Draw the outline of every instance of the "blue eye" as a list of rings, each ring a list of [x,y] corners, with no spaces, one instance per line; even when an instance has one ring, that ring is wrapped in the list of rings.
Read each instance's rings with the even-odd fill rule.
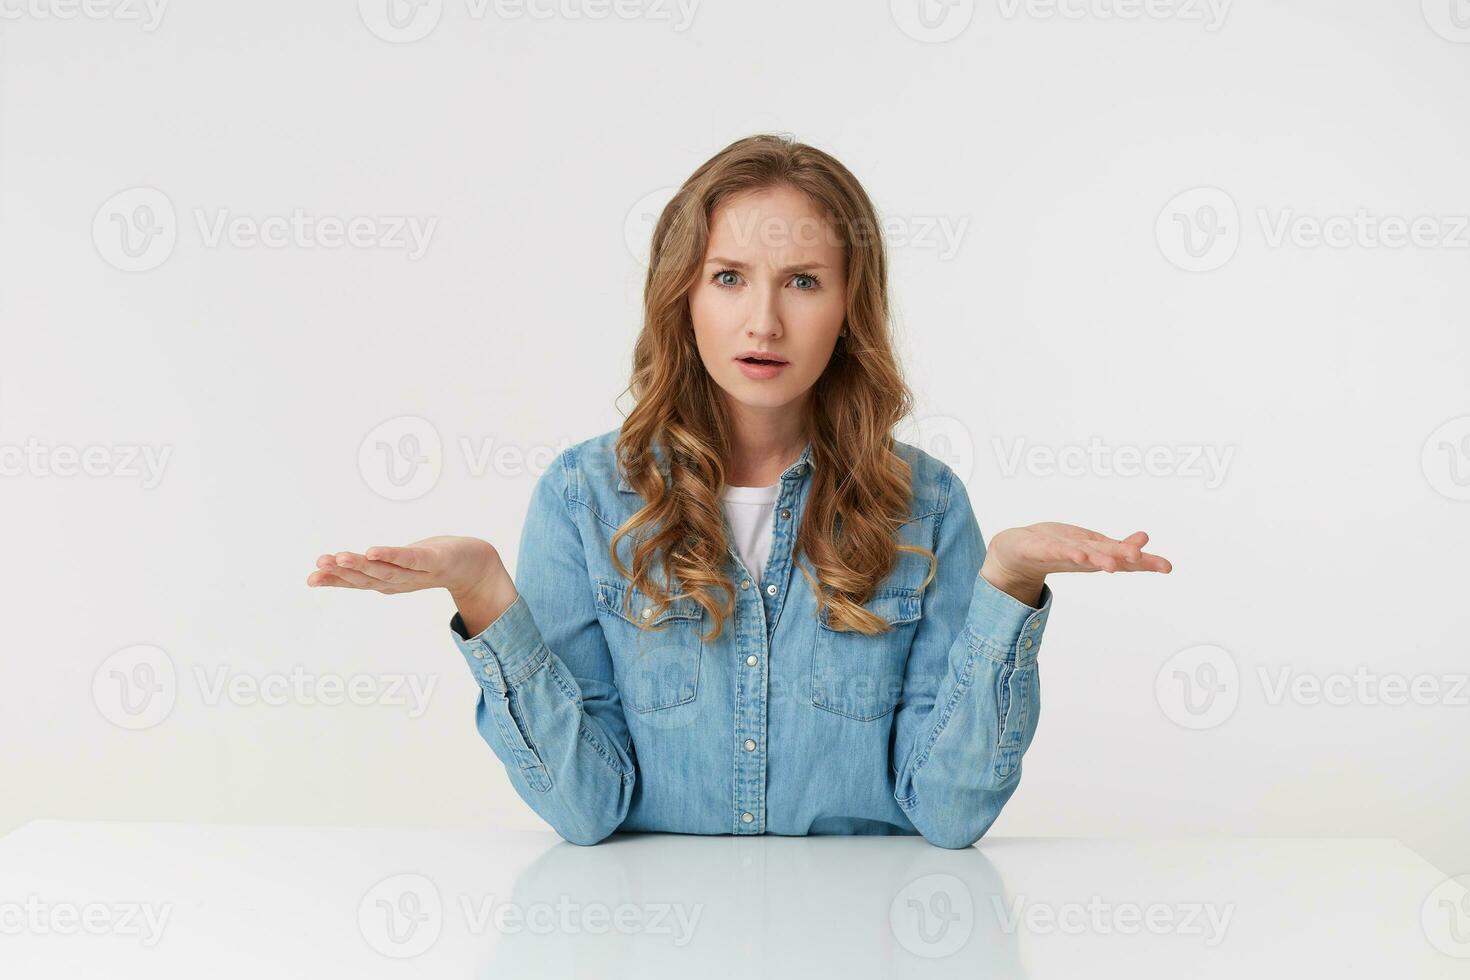
[[[739,285],[739,273],[731,269],[725,269],[714,272],[709,281],[713,284],[726,289],[734,288]],[[812,291],[821,287],[821,280],[814,274],[797,274],[792,277],[793,282],[804,281],[810,285],[798,285],[798,291]],[[735,281],[729,281],[725,277],[734,277]]]

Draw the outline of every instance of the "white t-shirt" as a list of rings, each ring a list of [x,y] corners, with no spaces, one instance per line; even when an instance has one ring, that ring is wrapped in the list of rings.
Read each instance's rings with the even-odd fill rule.
[[[768,559],[774,532],[773,513],[780,486],[778,482],[766,487],[726,486],[721,495],[721,503],[733,533],[732,543],[744,564],[759,583]]]

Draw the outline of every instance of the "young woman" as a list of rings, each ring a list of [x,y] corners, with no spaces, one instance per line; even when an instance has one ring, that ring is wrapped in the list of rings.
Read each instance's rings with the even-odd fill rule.
[[[621,427],[565,449],[534,486],[513,580],[492,544],[468,537],[434,537],[409,545],[321,556],[307,583],[396,593],[444,587],[457,605],[450,633],[480,685],[477,724],[522,798],[567,841],[592,845],[616,830],[720,834],[920,834],[942,848],[968,847],[985,833],[1016,788],[1039,714],[1038,652],[1053,600],[1045,576],[1057,572],[1171,571],[1165,558],[1143,552],[1144,531],[1120,540],[1064,523],[1003,530],[985,547],[964,483],[939,459],[891,437],[912,406],[890,343],[885,253],[874,208],[854,176],[832,156],[806,145],[764,134],[734,142],[700,167],[666,206],[655,228],[631,386],[637,403]]]

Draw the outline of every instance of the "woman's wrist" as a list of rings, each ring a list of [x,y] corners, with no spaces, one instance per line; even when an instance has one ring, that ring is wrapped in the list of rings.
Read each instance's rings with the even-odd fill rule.
[[[1041,600],[1041,594],[1045,579],[1044,575],[1039,578],[1028,578],[1004,568],[987,556],[980,571],[980,575],[994,587],[1029,607],[1038,608]]]
[[[465,588],[448,590],[465,625],[467,638],[474,637],[500,617],[514,602],[519,595],[510,576],[501,566],[474,584]]]

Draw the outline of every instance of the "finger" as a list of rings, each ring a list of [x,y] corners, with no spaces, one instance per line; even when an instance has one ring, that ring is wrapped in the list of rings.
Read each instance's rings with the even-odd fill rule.
[[[1166,559],[1159,555],[1148,553],[1144,553],[1138,567],[1142,570],[1154,571],[1164,573],[1168,573],[1172,571],[1172,564]]]
[[[335,554],[333,570],[339,573],[348,570],[369,578],[376,579],[378,577],[370,574],[367,567],[369,563],[365,557],[354,552],[344,551]]]
[[[1166,573],[1172,569],[1172,565],[1165,559],[1160,556],[1149,553],[1137,552],[1136,556],[1123,556],[1119,568],[1123,571],[1153,571]]]
[[[1133,543],[1139,539],[1148,537],[1142,532],[1136,532],[1114,546],[1098,545],[1121,560],[1121,571],[1149,571],[1168,572],[1173,567],[1166,559],[1154,554],[1143,552],[1140,545]]]
[[[1121,541],[1116,547],[1115,553],[1122,557],[1129,570],[1133,570],[1145,566],[1147,557],[1143,551],[1141,544],[1137,540],[1140,534],[1136,533]]]
[[[1109,551],[1106,544],[1094,542],[1086,546],[1090,558],[1093,564],[1099,569],[1110,573],[1115,572],[1121,567],[1121,559]]]
[[[1122,544],[1140,548],[1150,539],[1147,533],[1142,531],[1137,531],[1122,539],[1117,539],[1089,529],[1082,529],[1088,542],[1103,544]]]
[[[415,571],[429,571],[427,556],[422,549],[407,547],[375,546],[368,549],[365,556],[369,559],[393,564],[402,568]]]
[[[1110,540],[1101,542],[1090,542],[1087,546],[1099,553],[1114,559],[1117,568],[1132,568],[1136,562],[1141,559],[1142,553],[1140,549],[1132,545]]]
[[[418,590],[413,586],[402,586],[384,582],[342,569],[345,574],[355,577],[356,581],[349,581],[343,576],[321,571],[312,574],[321,578],[313,584],[320,586],[331,586],[378,592],[382,594],[397,594]]]
[[[351,568],[340,566],[332,571],[335,576],[353,587],[364,588],[377,588],[386,584],[363,573]]]
[[[1138,563],[1142,561],[1143,555],[1141,547],[1125,539],[1114,544],[1111,548],[1112,553],[1122,561],[1125,570],[1131,570],[1136,567]]]
[[[417,583],[428,577],[426,573],[410,571],[394,564],[380,561],[372,561],[363,556],[351,552],[337,555],[336,561],[338,567],[349,568],[381,582],[405,585]]]
[[[320,569],[308,575],[307,584],[312,587],[334,586],[339,587],[351,587],[345,582],[330,572]]]

